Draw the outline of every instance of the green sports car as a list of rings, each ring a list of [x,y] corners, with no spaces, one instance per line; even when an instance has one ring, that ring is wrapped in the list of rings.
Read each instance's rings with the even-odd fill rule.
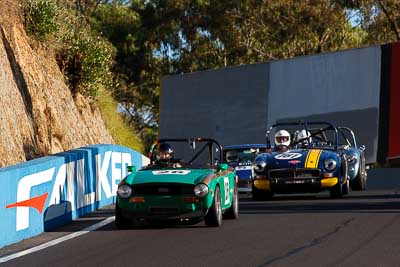
[[[147,224],[152,222],[169,221],[188,223],[196,223],[203,219],[206,226],[217,227],[221,226],[223,218],[230,219],[238,219],[238,205],[237,178],[234,169],[223,162],[223,153],[221,145],[213,139],[195,138],[193,139],[161,139],[156,141],[152,147],[150,155],[151,162],[148,166],[138,170],[133,166],[127,168],[131,173],[124,178],[118,186],[115,210],[115,221],[117,228],[126,228],[130,226]],[[161,151],[162,147],[168,147],[168,157],[165,159]],[[174,154],[180,154],[180,159],[176,158]],[[176,144],[174,150],[170,144]]]

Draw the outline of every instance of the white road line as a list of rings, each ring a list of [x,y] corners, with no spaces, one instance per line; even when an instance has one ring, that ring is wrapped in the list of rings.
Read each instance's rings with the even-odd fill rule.
[[[34,252],[42,250],[68,240],[88,233],[96,230],[114,221],[115,220],[115,216],[114,216],[107,218],[100,222],[90,226],[82,230],[59,238],[40,245],[35,247],[18,252],[4,257],[0,258],[0,263],[3,263],[13,259],[15,259]]]

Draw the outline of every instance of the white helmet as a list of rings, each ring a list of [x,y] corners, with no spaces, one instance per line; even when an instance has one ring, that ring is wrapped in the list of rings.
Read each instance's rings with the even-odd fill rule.
[[[310,132],[305,130],[304,128],[297,133],[295,137],[296,141],[300,147],[305,147],[309,145],[312,140],[311,141],[311,136]]]
[[[302,130],[298,132],[296,137],[297,141],[303,139],[310,138],[311,135],[309,131],[307,131],[304,129],[302,129]]]
[[[290,142],[290,135],[288,131],[284,130],[279,130],[275,135],[275,142],[276,146],[289,146]]]

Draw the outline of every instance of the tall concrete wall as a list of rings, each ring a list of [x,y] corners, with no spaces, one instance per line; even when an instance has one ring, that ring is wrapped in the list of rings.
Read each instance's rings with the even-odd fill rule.
[[[217,139],[223,145],[229,145],[239,143],[264,142],[267,117],[268,89],[268,81],[269,64],[256,64],[213,71],[199,72],[189,74],[163,77],[160,107],[160,138],[167,138],[205,137]]]
[[[296,120],[327,120],[337,125],[351,127],[356,134],[359,144],[365,145],[367,163],[379,162],[384,163],[388,156],[395,158],[400,156],[400,130],[396,119],[400,98],[400,70],[395,57],[400,54],[400,44],[384,45],[315,55],[251,65],[165,77],[162,84],[162,95],[160,105],[160,135],[164,138],[203,136],[217,139],[224,145],[247,143],[261,143],[265,141],[265,135],[267,126],[279,121]]]
[[[326,120],[341,126],[347,126],[353,129],[358,139],[358,143],[366,145],[366,156],[367,162],[375,162],[377,158],[380,96],[381,62],[381,46],[367,48],[350,50],[341,52],[304,57],[287,60],[272,62],[270,68],[270,81],[268,111],[268,123],[295,119],[312,120]]]

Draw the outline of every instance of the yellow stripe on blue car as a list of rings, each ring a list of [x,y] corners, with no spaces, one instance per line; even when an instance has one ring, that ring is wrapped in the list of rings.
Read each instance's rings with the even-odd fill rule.
[[[322,150],[320,149],[311,149],[308,153],[306,159],[304,168],[317,168],[318,166],[319,159],[322,152]]]

